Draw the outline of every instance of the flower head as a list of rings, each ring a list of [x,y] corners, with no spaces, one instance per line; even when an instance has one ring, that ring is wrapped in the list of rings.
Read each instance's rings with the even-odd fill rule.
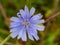
[[[42,31],[43,31],[45,27],[41,24],[44,23],[44,19],[40,19],[42,18],[42,15],[40,13],[35,15],[34,16],[35,8],[33,6],[29,12],[27,5],[26,7],[25,5],[24,11],[22,8],[17,14],[18,17],[12,17],[11,19],[12,21],[10,25],[11,31],[10,29],[11,35],[11,37],[14,38],[17,36],[18,39],[20,39],[20,38],[24,41],[28,40],[27,39],[27,35],[25,34],[28,34],[28,38],[32,40],[34,40],[34,37],[37,41],[39,38],[37,34],[37,30]],[[37,25],[40,24],[42,25]]]

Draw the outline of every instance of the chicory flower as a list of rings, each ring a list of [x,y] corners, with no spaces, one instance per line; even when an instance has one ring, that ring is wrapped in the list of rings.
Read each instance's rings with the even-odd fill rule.
[[[11,31],[10,29],[12,39],[13,38],[17,37],[17,39],[21,39],[20,38],[24,41],[27,41],[27,36],[28,34],[28,38],[32,40],[34,40],[34,38],[37,40],[39,40],[39,38],[37,34],[37,29],[39,31],[43,31],[45,27],[41,24],[44,23],[44,19],[40,19],[43,17],[40,13],[35,15],[34,16],[35,8],[33,6],[30,11],[29,11],[27,6],[25,6],[24,10],[22,9],[17,13],[17,17],[12,17],[11,20],[12,21],[10,25]]]

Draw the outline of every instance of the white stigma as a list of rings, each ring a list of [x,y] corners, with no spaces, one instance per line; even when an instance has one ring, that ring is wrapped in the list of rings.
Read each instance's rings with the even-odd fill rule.
[[[29,23],[26,21],[22,23],[25,25],[26,27]]]

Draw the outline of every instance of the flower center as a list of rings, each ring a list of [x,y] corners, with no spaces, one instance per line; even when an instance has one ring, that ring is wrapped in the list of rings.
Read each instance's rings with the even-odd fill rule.
[[[26,21],[22,23],[25,25],[26,27],[29,23]]]

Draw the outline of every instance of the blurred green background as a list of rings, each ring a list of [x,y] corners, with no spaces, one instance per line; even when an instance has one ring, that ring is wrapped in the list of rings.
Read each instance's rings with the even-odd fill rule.
[[[11,16],[16,16],[17,12],[19,12],[20,9],[24,8],[25,4],[26,5],[30,8],[29,9],[32,7],[35,7],[36,11],[35,13],[41,13],[42,14],[44,19],[46,20],[48,18],[52,15],[56,14],[56,13],[60,12],[60,0],[0,0],[0,43],[10,34],[9,30],[10,30],[8,25],[10,22],[9,18],[13,17]],[[52,20],[45,23],[44,24],[46,28],[45,29],[43,32],[39,32],[38,30],[38,34],[40,38],[40,40],[36,41],[32,41],[28,39],[26,43],[21,41],[22,40],[17,40],[16,38],[14,39],[10,38],[4,45],[60,45],[60,15],[56,16],[55,18],[51,19]],[[1,8],[1,6],[2,6],[2,7]],[[4,11],[5,11],[5,12],[4,13]],[[6,13],[6,14],[5,15],[5,13]],[[5,18],[5,16],[6,16],[6,17]]]

